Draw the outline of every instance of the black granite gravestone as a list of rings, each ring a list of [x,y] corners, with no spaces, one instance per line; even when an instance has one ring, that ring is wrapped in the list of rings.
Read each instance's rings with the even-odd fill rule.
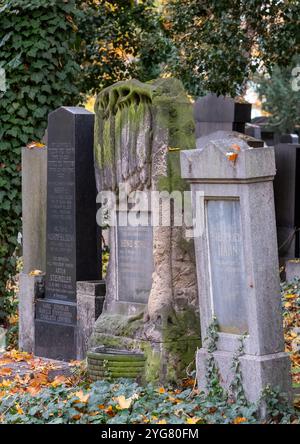
[[[282,258],[300,258],[300,203],[299,199],[300,191],[300,146],[298,143],[279,143],[275,145],[275,154],[276,168],[277,172],[274,181],[274,192],[276,215],[277,232],[279,255]],[[285,140],[289,140],[286,135]],[[290,142],[294,139],[290,137]]]
[[[212,133],[219,130],[228,131],[235,131],[245,133],[245,123],[251,121],[251,111],[252,105],[249,103],[243,103],[235,102],[233,98],[222,96],[218,96],[215,94],[209,94],[200,98],[195,102],[194,109],[194,115],[196,131],[196,137],[198,138]]]
[[[100,263],[97,245],[98,233],[96,222],[96,190],[93,160],[93,137],[94,115],[83,108],[73,107],[62,107],[49,114],[48,123],[48,168],[47,191],[47,222],[45,298],[36,300],[35,325],[35,355],[62,360],[76,359],[77,324],[76,281],[87,281],[100,279]]]

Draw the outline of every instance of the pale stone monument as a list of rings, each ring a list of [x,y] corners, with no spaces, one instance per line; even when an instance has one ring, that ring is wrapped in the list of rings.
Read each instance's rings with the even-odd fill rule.
[[[144,351],[146,358],[146,380],[174,380],[186,374],[186,368],[194,359],[195,351],[200,339],[198,314],[197,289],[193,242],[185,239],[183,226],[152,226],[153,209],[150,204],[143,212],[143,219],[149,219],[149,224],[139,226],[121,225],[120,220],[127,216],[127,210],[118,209],[117,226],[109,227],[110,255],[106,280],[106,294],[104,310],[96,322],[90,343],[92,348],[101,346]],[[180,82],[175,79],[161,79],[145,84],[135,80],[117,83],[99,93],[95,107],[95,157],[96,179],[98,191],[112,191],[119,194],[120,184],[129,194],[135,191],[146,193],[179,190],[186,186],[180,175],[179,150],[195,148],[193,108]]]
[[[270,147],[265,147],[256,140],[239,133],[219,131],[197,140],[197,150],[181,151],[181,175],[191,183],[193,203],[194,206],[203,202],[204,220],[202,233],[194,239],[195,243],[197,270],[200,311],[202,338],[206,336],[214,316],[219,326],[218,338],[215,351],[210,352],[205,341],[196,354],[197,376],[200,389],[206,390],[206,375],[208,358],[213,356],[219,368],[221,384],[227,389],[231,385],[233,375],[231,367],[233,359],[239,347],[241,337],[244,336],[244,350],[240,358],[244,390],[248,400],[254,402],[258,400],[263,389],[268,385],[272,387],[279,386],[281,391],[290,396],[291,392],[290,363],[289,357],[284,351],[284,342],[282,320],[273,189],[273,179],[276,172],[275,168],[274,149]]]
[[[20,284],[19,299],[19,347],[21,351],[34,352],[34,300],[37,287],[43,283],[44,278],[43,273],[32,275],[30,273],[37,270],[44,272],[46,267],[46,209],[47,187],[47,146],[40,148],[34,148],[30,149],[26,147],[22,148],[22,224],[23,228],[22,233],[23,269],[19,277]]]

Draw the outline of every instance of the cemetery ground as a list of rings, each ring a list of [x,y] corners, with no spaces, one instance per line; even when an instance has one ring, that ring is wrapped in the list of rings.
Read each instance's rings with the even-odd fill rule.
[[[37,423],[122,424],[248,424],[260,422],[256,416],[256,406],[245,404],[242,396],[228,398],[216,381],[211,383],[210,394],[206,396],[198,391],[193,372],[176,387],[166,387],[149,385],[143,386],[129,379],[105,380],[92,383],[88,379],[85,362],[75,361],[68,364],[35,357],[29,353],[21,352],[12,347],[16,345],[15,328],[18,318],[16,313],[11,314],[10,338],[11,344],[6,351],[0,355],[0,423]],[[300,366],[299,345],[300,280],[290,284],[282,283],[282,296],[286,350],[291,357],[294,394],[294,407],[289,409],[276,391],[267,391],[264,395],[268,405],[269,417],[263,422],[300,424]]]

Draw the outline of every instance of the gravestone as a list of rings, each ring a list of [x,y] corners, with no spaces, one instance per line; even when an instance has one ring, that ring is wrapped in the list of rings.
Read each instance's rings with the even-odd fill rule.
[[[286,140],[286,142],[282,142],[275,145],[275,159],[277,171],[274,182],[274,189],[276,216],[278,244],[279,257],[285,260],[291,258],[300,258],[300,236],[299,232],[300,226],[300,205],[299,201],[300,191],[300,146],[295,137],[288,138],[286,134],[281,140]]]
[[[198,138],[212,133],[219,130],[227,131],[231,131],[231,130],[244,133],[245,131],[245,123],[251,121],[251,104],[244,102],[246,103],[235,102],[233,98],[222,96],[218,96],[215,94],[209,94],[200,98],[195,102],[194,109],[194,115],[196,127],[196,137]]]
[[[218,366],[222,386],[229,390],[234,376],[232,368],[233,358],[239,353],[243,385],[247,399],[251,402],[258,401],[263,389],[269,384],[272,388],[277,387],[291,397],[290,358],[284,351],[282,316],[273,190],[273,179],[276,171],[275,166],[274,148],[264,147],[262,142],[240,134],[220,131],[198,141],[198,150],[181,151],[181,161],[182,177],[191,182],[193,203],[199,202],[199,195],[204,195],[204,223],[202,233],[195,238],[196,259],[199,287],[199,297],[202,337],[206,336],[215,316],[219,326],[218,337],[214,344],[215,351],[211,350],[208,342],[204,342],[196,357],[198,383],[200,390],[207,390],[208,359],[212,357]],[[237,352],[243,340],[243,352]]]
[[[37,298],[35,305],[35,355],[62,360],[76,359],[78,355],[78,344],[79,336],[76,290],[77,281],[94,281],[100,278],[100,263],[97,245],[96,204],[96,195],[95,178],[93,172],[93,139],[94,115],[82,108],[70,107],[62,107],[49,114],[48,125],[47,213],[46,256],[45,298]]]
[[[43,274],[46,267],[46,208],[45,204],[47,197],[47,146],[40,148],[34,148],[30,149],[26,147],[22,148],[22,246],[23,268],[19,278],[19,292],[18,296],[19,306],[19,349],[31,353],[34,351],[34,295],[37,289],[42,283],[44,279]],[[38,270],[42,273],[36,276],[28,274],[34,270]]]
[[[90,343],[91,349],[101,346],[141,350],[146,354],[146,380],[175,380],[184,374],[187,366],[193,359],[196,347],[199,343],[199,332],[196,275],[192,242],[184,239],[185,226],[157,226],[152,223],[156,213],[152,205],[151,192],[176,191],[180,185],[186,187],[180,177],[179,150],[195,147],[193,109],[180,81],[171,78],[158,80],[145,84],[135,80],[117,83],[103,90],[98,96],[95,107],[95,158],[96,180],[98,191],[111,191],[116,193],[119,205],[116,217],[117,225],[109,227],[110,254],[106,280],[106,294],[104,310],[95,324]],[[149,199],[146,206],[139,213],[143,224],[135,226],[121,222],[130,216],[129,197],[132,193],[145,193]],[[127,194],[123,200],[118,196],[126,190]],[[128,203],[128,208],[123,209],[120,203]],[[162,208],[162,199],[157,206]]]
[[[118,251],[117,260],[118,300],[127,302],[147,304],[152,284],[153,260],[153,237],[152,228],[143,226],[133,227],[129,226],[127,227],[118,227],[117,232],[117,247]]]

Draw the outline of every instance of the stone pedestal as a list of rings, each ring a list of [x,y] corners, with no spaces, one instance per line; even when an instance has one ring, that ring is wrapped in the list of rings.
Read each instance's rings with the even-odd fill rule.
[[[295,279],[300,279],[300,259],[292,259],[288,261],[287,261],[285,265],[286,280],[287,282],[291,282]]]
[[[33,353],[35,348],[35,321],[34,323],[35,315],[35,302],[37,297],[42,295],[44,288],[44,281],[45,277],[44,274],[35,276],[30,275],[22,272],[20,273],[19,282],[20,288],[18,300],[19,300],[19,348],[21,351],[25,351],[29,353]]]
[[[77,282],[77,311],[78,321],[77,350],[77,359],[81,360],[85,358],[88,347],[88,342],[93,330],[95,322],[102,312],[105,296],[105,285],[104,281],[97,281],[93,282]]]
[[[274,148],[260,146],[258,141],[250,146],[242,136],[237,138],[234,133],[216,132],[208,138],[198,139],[198,150],[181,152],[182,176],[191,183],[195,217],[204,212],[203,225],[195,239],[201,326],[202,338],[206,337],[212,321],[215,317],[219,327],[218,336],[215,342],[215,351],[211,354],[206,341],[197,354],[197,376],[200,389],[206,390],[206,373],[207,357],[213,356],[219,368],[221,384],[227,389],[232,379],[230,367],[243,339],[244,346],[240,359],[244,389],[247,399],[252,402],[258,401],[262,391],[267,385],[274,387],[279,386],[281,391],[291,397],[291,382],[289,357],[284,352],[284,344],[275,218],[273,188],[272,182],[275,174]]]

